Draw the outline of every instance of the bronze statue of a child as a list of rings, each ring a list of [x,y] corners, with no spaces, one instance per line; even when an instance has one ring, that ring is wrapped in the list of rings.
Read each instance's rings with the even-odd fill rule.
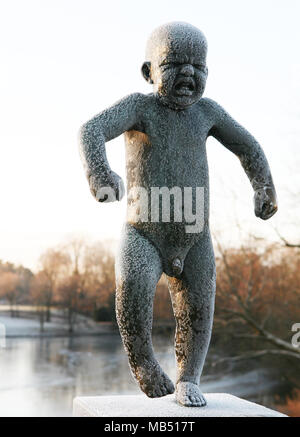
[[[121,200],[125,191],[121,178],[111,170],[105,154],[105,143],[124,133],[126,145],[127,188],[131,194],[128,198],[128,210],[135,209],[140,218],[135,220],[130,212],[124,228],[120,249],[116,262],[116,302],[117,318],[122,338],[129,360],[131,370],[142,390],[150,397],[160,397],[174,392],[174,385],[161,368],[153,353],[151,334],[154,296],[157,283],[163,272],[167,277],[176,323],[175,347],[177,364],[176,399],[181,404],[187,406],[203,406],[207,403],[200,389],[200,379],[212,331],[215,291],[215,263],[209,227],[209,189],[206,139],[212,135],[239,158],[254,190],[255,214],[264,220],[270,218],[277,210],[275,190],[266,157],[257,141],[220,106],[211,99],[202,98],[207,78],[206,56],[207,52],[207,42],[201,31],[188,23],[174,22],[155,29],[147,43],[146,60],[141,68],[145,79],[154,86],[154,92],[146,95],[139,93],[131,94],[96,116],[81,127],[80,150],[92,194],[99,202]],[[173,195],[175,187],[183,190],[191,188],[193,205],[197,202],[196,189],[203,186],[202,228],[187,232],[187,220],[174,217],[183,206],[174,199],[169,205],[171,210],[170,221],[158,216],[151,220],[141,214],[141,209],[145,207],[139,187],[149,193],[154,188],[167,187]],[[105,194],[107,187],[113,195]],[[151,208],[156,208],[152,201]]]

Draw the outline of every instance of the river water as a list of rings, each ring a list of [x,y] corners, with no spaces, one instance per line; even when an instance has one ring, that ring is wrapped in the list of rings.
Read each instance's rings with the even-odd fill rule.
[[[6,342],[6,348],[0,348],[0,416],[70,416],[72,412],[72,401],[75,396],[94,395],[140,394],[140,390],[132,379],[119,335],[115,334],[97,336],[49,338],[8,338]],[[264,392],[271,389],[273,383],[262,370],[253,370],[242,374],[215,376],[204,376],[202,380],[202,388],[204,392],[226,392],[250,399],[256,399],[258,387]],[[175,375],[175,363],[172,339],[163,337],[154,337],[154,346],[157,357],[163,368],[174,381]]]

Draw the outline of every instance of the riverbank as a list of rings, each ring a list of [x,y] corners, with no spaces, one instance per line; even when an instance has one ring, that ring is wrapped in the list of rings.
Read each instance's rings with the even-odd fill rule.
[[[41,331],[40,323],[38,317],[33,317],[30,313],[25,316],[23,312],[19,312],[19,316],[15,317],[10,317],[4,312],[0,312],[0,323],[4,325],[6,338],[35,337],[60,337],[77,336],[113,334],[118,334],[118,330],[117,326],[109,322],[96,322],[89,318],[79,315],[77,316],[77,320],[75,325],[74,332],[70,333],[68,324],[63,316],[55,311],[52,315],[51,322],[44,322],[43,331]]]
[[[24,415],[66,415],[70,414],[73,397],[79,395],[136,394],[140,392],[130,375],[127,358],[116,326],[111,323],[99,322],[80,316],[74,335],[69,335],[67,323],[53,309],[52,322],[45,324],[45,332],[41,333],[38,319],[28,318],[29,314],[23,317],[11,317],[7,314],[0,313],[0,321],[6,328],[6,347],[0,347],[1,363],[0,361],[1,373],[7,375],[0,385],[0,395],[1,415],[16,413],[15,408],[16,399],[19,399],[18,413]],[[202,379],[203,389],[207,392],[226,392],[282,411],[289,414],[296,408],[296,404],[276,407],[274,401],[278,388],[279,379],[270,374],[269,370],[261,368],[253,369],[249,368],[241,369],[236,365],[218,372],[208,364],[217,358],[217,351],[211,346],[207,361],[208,365]],[[159,361],[171,378],[176,379],[173,341],[173,335],[159,335],[154,335],[154,348]],[[43,401],[43,410],[39,410]]]
[[[44,322],[42,331],[38,311],[37,313],[36,307],[28,305],[20,305],[14,309],[12,318],[10,307],[6,305],[0,305],[0,324],[4,325],[7,338],[32,337],[60,337],[114,334],[119,335],[118,324],[111,322],[96,322],[91,318],[80,314],[76,314],[73,332],[70,332],[67,316],[63,310],[55,308],[51,308],[51,322]],[[158,322],[154,322],[153,330],[153,334],[165,336],[168,336],[174,332],[175,326],[175,322]]]

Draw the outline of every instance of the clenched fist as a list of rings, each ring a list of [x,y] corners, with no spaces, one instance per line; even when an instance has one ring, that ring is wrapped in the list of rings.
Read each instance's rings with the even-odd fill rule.
[[[91,175],[89,178],[89,182],[90,190],[95,199],[99,202],[107,203],[109,202],[120,201],[123,197],[125,193],[125,190],[123,182],[120,176],[118,176],[115,172],[111,171],[105,174],[97,175]]]
[[[276,193],[274,188],[266,186],[255,191],[254,199],[255,211],[255,215],[261,219],[266,220],[273,216],[276,212],[278,208],[277,203]]]

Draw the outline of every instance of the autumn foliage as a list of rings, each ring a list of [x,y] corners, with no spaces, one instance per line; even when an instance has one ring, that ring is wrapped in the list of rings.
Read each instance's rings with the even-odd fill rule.
[[[224,347],[226,357],[222,361],[250,359],[288,360],[293,363],[289,378],[296,379],[300,361],[300,349],[291,345],[292,325],[300,321],[300,251],[296,248],[273,245],[260,247],[252,243],[244,247],[224,249],[220,244],[216,245],[217,286],[216,307],[212,341],[220,348]],[[39,269],[35,275],[23,267],[16,267],[8,263],[0,263],[0,299],[10,304],[12,316],[19,303],[27,303],[35,306],[40,318],[42,329],[45,321],[51,321],[51,312],[56,308],[63,310],[68,321],[70,333],[74,331],[77,314],[87,315],[98,321],[115,322],[115,295],[114,256],[109,242],[89,244],[82,239],[74,239],[68,243],[47,251],[40,256]],[[166,280],[163,276],[157,287],[154,305],[154,322],[175,324]]]

